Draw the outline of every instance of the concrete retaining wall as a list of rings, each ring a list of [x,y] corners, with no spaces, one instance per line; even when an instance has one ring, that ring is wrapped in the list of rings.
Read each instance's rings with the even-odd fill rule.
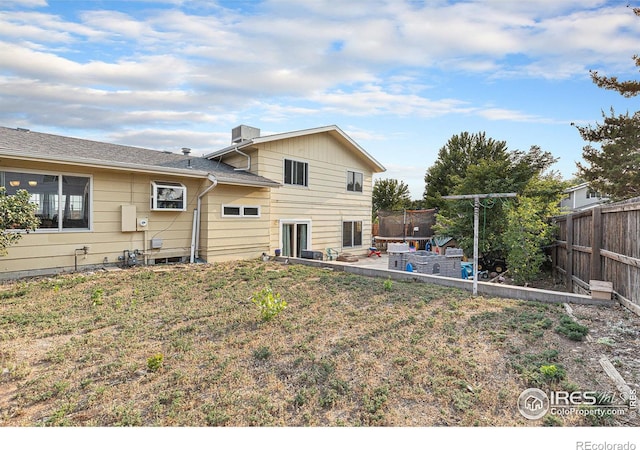
[[[368,277],[377,277],[401,281],[409,281],[429,283],[451,287],[473,292],[473,281],[456,278],[445,277],[402,271],[366,268],[353,265],[339,264],[330,262],[293,258],[280,257],[275,260],[282,261],[288,259],[290,264],[301,264],[310,266],[330,268],[334,270],[347,272]],[[611,306],[616,303],[611,300],[604,300],[592,299],[590,296],[565,292],[544,290],[483,282],[478,282],[478,293],[484,296],[553,303],[566,303],[585,304],[605,306]]]

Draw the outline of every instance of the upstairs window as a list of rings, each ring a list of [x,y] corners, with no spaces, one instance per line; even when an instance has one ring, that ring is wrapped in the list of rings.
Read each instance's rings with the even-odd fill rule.
[[[186,197],[187,193],[186,186],[180,183],[174,182],[166,182],[152,181],[151,210],[158,211],[186,211]]]
[[[347,171],[347,191],[354,192],[363,192],[363,174],[358,172],[351,171]]]
[[[299,161],[284,159],[284,184],[293,185],[304,186],[308,186],[308,163]]]
[[[586,197],[587,199],[594,198],[601,198],[602,196],[599,192],[589,188],[586,193]]]

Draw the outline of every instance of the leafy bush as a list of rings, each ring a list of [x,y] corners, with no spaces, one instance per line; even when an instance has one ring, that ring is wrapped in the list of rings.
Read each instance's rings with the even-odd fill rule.
[[[40,220],[35,216],[37,206],[30,201],[30,195],[26,190],[22,189],[18,190],[15,195],[8,195],[5,187],[0,185],[0,256],[6,255],[8,247],[16,243],[21,239],[22,235],[20,231],[29,232],[35,230],[40,224]]]
[[[252,297],[252,301],[259,309],[261,316],[264,321],[269,321],[287,307],[287,302],[281,298],[279,293],[274,294],[272,290],[267,287],[256,293]]]

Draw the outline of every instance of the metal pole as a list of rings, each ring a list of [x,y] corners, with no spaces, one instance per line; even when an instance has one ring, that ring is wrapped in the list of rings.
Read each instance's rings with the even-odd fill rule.
[[[473,296],[477,295],[478,285],[478,264],[479,218],[479,202],[480,198],[512,198],[517,196],[517,193],[493,193],[489,194],[476,194],[460,195],[444,196],[441,198],[448,200],[455,200],[474,199],[474,253],[473,270],[474,274],[473,279]]]
[[[476,296],[478,289],[478,256],[479,234],[479,196],[474,197],[474,230],[473,269],[474,276],[473,277],[473,295]]]
[[[403,209],[403,242],[406,242],[406,209]]]

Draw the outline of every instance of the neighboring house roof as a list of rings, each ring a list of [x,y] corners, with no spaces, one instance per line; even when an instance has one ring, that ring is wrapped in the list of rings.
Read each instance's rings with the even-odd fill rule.
[[[108,168],[118,170],[131,170],[150,173],[199,178],[205,178],[212,173],[219,183],[241,185],[278,187],[280,183],[247,172],[235,170],[232,166],[200,157],[129,146],[120,145],[62,136],[35,132],[29,130],[0,127],[0,157],[5,156],[24,160],[54,162],[60,162],[72,165]]]
[[[568,194],[572,192],[574,192],[580,190],[584,188],[588,188],[589,184],[588,182],[583,182],[583,183],[570,187],[564,190],[563,192]]]
[[[326,126],[289,132],[257,137],[242,141],[214,152],[205,155],[204,158],[214,159],[244,148],[251,147],[263,143],[322,133],[328,133],[339,141],[349,149],[367,161],[372,168],[374,172],[383,172],[386,170],[383,166],[337,126],[335,125]]]

